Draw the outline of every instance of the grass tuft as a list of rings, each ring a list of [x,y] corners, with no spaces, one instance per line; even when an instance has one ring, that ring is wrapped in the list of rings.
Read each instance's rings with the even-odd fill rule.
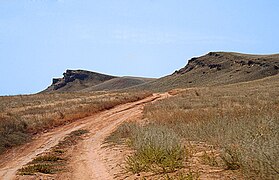
[[[57,171],[58,171],[57,169],[53,169],[53,165],[47,164],[33,164],[35,165],[31,165],[21,168],[19,171],[21,175],[32,175],[36,173],[52,174]]]
[[[64,160],[63,159],[57,156],[53,155],[46,155],[44,156],[39,156],[34,159],[33,160],[31,163],[35,163],[46,162],[56,162],[60,160]]]

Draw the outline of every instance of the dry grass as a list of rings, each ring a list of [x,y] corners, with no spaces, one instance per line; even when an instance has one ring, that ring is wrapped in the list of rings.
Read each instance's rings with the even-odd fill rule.
[[[258,179],[279,179],[279,90],[278,92],[279,82],[276,78],[269,78],[264,80],[225,86],[205,88],[195,88],[187,89],[175,97],[152,104],[145,108],[145,117],[149,119],[152,125],[163,126],[170,128],[189,141],[202,141],[215,146],[217,148],[222,150],[221,156],[228,169],[240,169],[247,178]]]
[[[193,151],[200,151],[197,146],[191,146],[192,142],[207,144],[209,148],[201,150],[202,155],[198,158],[202,163],[212,167],[218,167],[230,170],[238,170],[235,177],[238,177],[240,171],[244,179],[279,179],[279,173],[279,85],[278,76],[275,76],[261,80],[224,86],[213,87],[193,88],[174,90],[170,92],[174,97],[156,102],[146,106],[144,110],[144,116],[150,122],[143,125],[132,123],[126,123],[120,126],[111,136],[107,138],[107,142],[120,143],[126,143],[132,147],[135,151],[134,155],[128,157],[126,161],[126,169],[134,173],[143,172],[152,172],[156,174],[160,173],[167,179],[199,179],[199,172],[192,173],[191,168],[197,168],[195,164],[191,167]],[[152,157],[175,160],[176,157],[182,157],[188,167],[178,166],[174,166],[172,170],[167,163],[162,163],[154,166],[154,163],[147,163]],[[167,151],[168,145],[172,147],[185,147],[183,151],[189,152],[184,156],[161,156],[161,150]],[[152,146],[153,151],[145,151],[145,147],[149,147]],[[181,158],[177,158],[178,165],[182,165]],[[161,149],[156,149],[158,145]],[[179,173],[169,173],[175,171]],[[169,169],[165,171],[161,169]],[[153,167],[156,167],[154,172]]]
[[[25,142],[34,134],[58,126],[68,123],[81,118],[89,116],[97,112],[111,108],[124,103],[136,101],[144,98],[152,94],[145,92],[135,92],[131,93],[125,92],[127,93],[62,93],[44,94],[30,95],[8,96],[4,96],[0,97],[0,153],[7,149]]]
[[[125,122],[114,132],[106,139],[106,143],[119,144],[125,143],[130,147],[135,150],[135,153],[131,155],[126,157],[124,169],[128,172],[135,174],[143,172],[150,172],[156,174],[163,174],[172,173],[184,166],[183,162],[188,156],[185,148],[181,144],[181,137],[171,129],[164,126],[151,125],[145,126],[140,125],[133,122]]]
[[[175,132],[170,129],[164,127],[156,126],[147,126],[145,127],[140,127],[136,128],[132,135],[131,140],[130,138],[132,147],[136,150],[135,154],[127,157],[126,162],[127,163],[126,168],[129,171],[133,173],[137,173],[145,171],[145,172],[162,173],[167,173],[172,172],[183,167],[183,162],[186,157],[186,154],[183,147],[181,145],[181,140],[179,136]]]

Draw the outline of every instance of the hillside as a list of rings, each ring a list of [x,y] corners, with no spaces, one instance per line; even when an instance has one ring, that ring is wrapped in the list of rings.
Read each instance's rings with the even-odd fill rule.
[[[156,79],[149,78],[131,77],[117,77],[94,86],[81,90],[81,92],[86,92],[99,91],[103,91],[118,90],[133,87],[142,84],[150,82]]]
[[[43,93],[56,92],[84,92],[103,91],[118,90],[135,86],[149,82],[153,81],[155,79],[150,78],[132,77],[120,77],[102,74],[94,72],[82,70],[65,70],[67,71],[63,74],[63,78],[53,78],[53,80],[52,85],[47,88],[46,90],[42,91]]]
[[[138,86],[137,89],[141,89],[163,91],[169,90],[175,88],[181,88],[201,86],[206,86],[223,85],[249,81],[260,79],[278,74],[279,70],[279,54],[269,55],[252,55],[236,53],[224,52],[212,52],[200,57],[195,57],[189,60],[187,65],[181,69],[176,71],[172,74],[168,76],[164,77],[152,82],[142,85]]]

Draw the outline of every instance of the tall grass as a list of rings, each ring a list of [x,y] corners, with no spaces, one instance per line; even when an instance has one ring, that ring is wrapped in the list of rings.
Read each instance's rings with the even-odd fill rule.
[[[136,173],[143,171],[149,171],[157,173],[162,173],[173,172],[177,169],[183,166],[184,155],[184,150],[181,144],[181,138],[171,129],[167,128],[163,126],[149,125],[151,126],[147,126],[136,128],[136,132],[134,130],[131,138],[131,144],[137,152],[133,155],[128,157],[127,160],[128,166],[126,167]],[[136,169],[133,167],[138,166]]]
[[[8,120],[1,120],[0,118],[0,153],[4,151],[5,149],[13,147],[21,144],[28,140],[30,136],[28,135],[27,130],[27,124],[23,120],[16,118],[12,118]]]
[[[120,140],[126,139],[127,144],[135,150],[135,153],[127,157],[126,158],[126,163],[125,168],[128,172],[137,173],[143,172],[164,173],[172,172],[183,167],[183,162],[187,156],[186,152],[184,148],[181,144],[181,137],[171,129],[164,126],[151,125],[145,126],[140,125],[133,123],[124,123],[113,133],[106,139],[107,142],[120,143],[125,142]]]
[[[67,93],[45,94],[30,95],[8,96],[4,96],[0,97],[0,153],[11,147],[16,146],[25,142],[34,134],[58,126],[62,125],[93,114],[100,111],[112,108],[118,105],[139,100],[151,95],[149,92],[134,92],[132,93]]]
[[[240,169],[247,178],[254,179],[279,179],[279,114],[278,97],[279,93],[275,87],[266,90],[264,87],[251,89],[251,86],[246,85],[241,87],[229,86],[211,88],[189,89],[183,93],[175,97],[150,105],[145,108],[145,117],[158,126],[166,126],[176,132],[185,139],[191,141],[202,141],[212,145],[222,150],[221,156],[228,169]]]

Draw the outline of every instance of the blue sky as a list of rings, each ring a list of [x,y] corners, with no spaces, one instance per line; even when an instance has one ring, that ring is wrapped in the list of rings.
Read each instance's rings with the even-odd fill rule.
[[[67,69],[84,69],[122,76],[126,75],[152,77],[160,77],[171,73],[175,70],[185,66],[189,58],[202,55],[210,51],[234,51],[246,53],[265,54],[278,53],[279,41],[279,1],[275,0],[264,1],[260,0],[186,0],[0,0],[0,95],[26,94],[38,92],[50,85],[52,77],[61,77],[63,72]]]

